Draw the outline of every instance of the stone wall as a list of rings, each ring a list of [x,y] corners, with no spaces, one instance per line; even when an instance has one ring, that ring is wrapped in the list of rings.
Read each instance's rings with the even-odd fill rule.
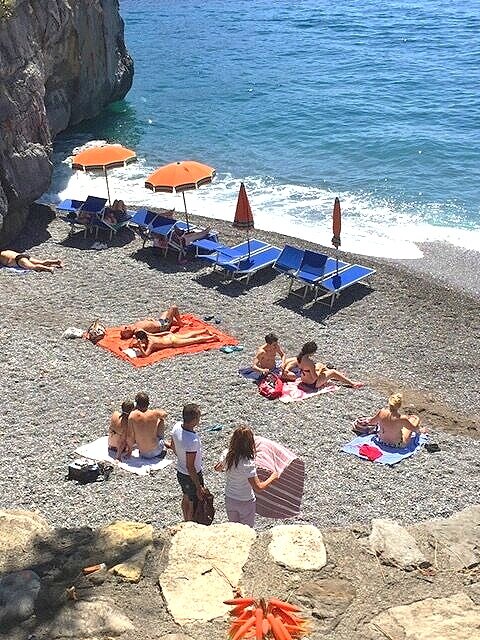
[[[130,88],[133,77],[133,63],[124,45],[124,23],[119,15],[119,0],[16,0],[12,17],[0,20],[0,244],[3,245],[18,233],[26,218],[29,205],[47,189],[50,183],[52,168],[50,159],[53,139],[57,133],[82,120],[96,116],[106,104],[123,98]]]

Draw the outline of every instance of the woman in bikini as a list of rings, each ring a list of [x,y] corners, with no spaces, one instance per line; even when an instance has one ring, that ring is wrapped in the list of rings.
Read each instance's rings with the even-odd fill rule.
[[[134,410],[135,406],[133,400],[125,400],[121,406],[121,411],[115,411],[111,417],[108,438],[108,448],[110,455],[115,455],[116,459],[120,460],[123,456],[128,457],[131,452],[127,443],[128,419],[130,413]]]
[[[371,418],[367,422],[368,425],[378,425],[378,438],[381,444],[385,444],[391,447],[402,448],[406,447],[409,443],[413,432],[426,433],[426,429],[420,426],[420,418],[415,415],[400,414],[400,410],[403,400],[402,393],[395,393],[390,396],[388,400],[388,406],[381,409]]]
[[[213,342],[218,340],[218,336],[210,333],[207,329],[194,330],[180,334],[173,333],[157,334],[151,334],[141,330],[135,332],[132,347],[139,349],[143,356],[148,356],[157,351],[169,348],[179,347],[196,344]]]
[[[336,381],[353,388],[360,388],[364,386],[364,383],[352,381],[344,375],[336,370],[332,369],[321,363],[316,363],[312,360],[311,356],[316,353],[318,347],[316,343],[312,341],[304,344],[300,352],[296,358],[289,358],[285,363],[282,373],[282,378],[286,380],[294,380],[297,378],[295,371],[300,370],[301,384],[312,389],[318,389],[323,387],[331,381]]]
[[[40,260],[33,258],[27,253],[20,253],[10,250],[0,251],[0,265],[8,267],[17,267],[28,270],[33,270],[39,272],[48,272],[53,273],[55,268],[63,268],[63,262],[57,259],[53,260]]]

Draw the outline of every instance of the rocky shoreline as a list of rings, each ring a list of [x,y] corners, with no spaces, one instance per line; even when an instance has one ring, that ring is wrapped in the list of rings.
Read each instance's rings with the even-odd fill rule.
[[[39,513],[0,510],[0,636],[13,640],[46,640],[120,637],[124,640],[197,640],[226,637],[229,624],[228,607],[223,604],[238,588],[243,596],[269,599],[273,597],[295,603],[311,627],[308,638],[338,640],[423,640],[430,638],[477,640],[480,629],[480,506],[472,507],[445,519],[430,520],[406,528],[391,519],[375,519],[366,526],[341,529],[319,529],[310,525],[278,526],[256,535],[248,526],[226,523],[207,527],[190,523],[159,529],[143,522],[117,521],[96,529],[78,527],[67,530],[53,530]],[[85,577],[83,568],[103,562],[102,567]]]
[[[361,286],[345,294],[332,312],[320,305],[302,308],[297,298],[286,298],[287,282],[270,272],[256,276],[249,286],[224,283],[196,260],[180,267],[173,257],[159,257],[127,231],[102,251],[91,250],[93,239],[68,235],[68,227],[40,207],[34,211],[28,230],[18,237],[15,249],[28,249],[34,256],[55,255],[65,260],[66,268],[54,275],[32,274],[23,276],[0,274],[3,413],[1,432],[4,471],[0,478],[1,507],[40,510],[53,526],[97,526],[119,519],[147,521],[158,527],[177,523],[180,517],[180,496],[172,466],[144,479],[116,470],[108,482],[79,486],[64,479],[75,448],[106,433],[109,416],[124,398],[145,389],[154,403],[168,411],[168,427],[172,427],[185,401],[197,401],[203,409],[203,437],[207,483],[216,497],[217,523],[227,520],[223,508],[223,478],[212,469],[234,426],[246,420],[258,434],[281,441],[305,460],[307,477],[301,521],[323,527],[351,525],[387,515],[405,523],[448,515],[473,503],[479,494],[479,390],[476,382],[479,366],[479,301],[473,296],[403,266],[363,257],[345,257],[377,268],[371,290]],[[112,326],[154,314],[175,301],[186,312],[220,317],[219,328],[237,337],[246,350],[228,355],[215,350],[191,356],[177,357],[139,370],[86,342],[61,337],[68,326],[84,328],[97,316]],[[345,389],[289,406],[261,398],[255,386],[238,375],[238,368],[248,364],[265,333],[276,330],[287,353],[294,355],[304,341],[315,339],[319,345],[319,357],[367,384],[363,391]],[[358,415],[367,415],[383,403],[387,392],[402,388],[408,404],[420,413],[440,451],[430,454],[424,451],[395,467],[386,468],[340,453],[341,447],[352,437],[351,423]],[[232,242],[244,237],[224,222],[214,223],[223,241]],[[280,245],[293,239],[257,231],[255,236]],[[270,528],[272,521],[258,518],[258,529]],[[222,431],[207,432],[209,425],[222,425]]]

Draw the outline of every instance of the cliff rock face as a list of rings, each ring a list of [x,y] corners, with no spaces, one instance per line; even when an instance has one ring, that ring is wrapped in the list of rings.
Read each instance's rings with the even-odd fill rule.
[[[26,219],[29,204],[41,195],[49,186],[52,168],[50,157],[53,139],[57,133],[82,120],[96,116],[106,104],[123,98],[131,87],[133,76],[133,63],[125,47],[118,0],[16,0],[11,18],[0,19],[0,243],[4,244],[18,232]]]

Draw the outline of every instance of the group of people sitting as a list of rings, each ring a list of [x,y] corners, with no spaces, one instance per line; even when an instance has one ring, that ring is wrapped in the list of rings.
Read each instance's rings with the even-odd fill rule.
[[[315,362],[311,357],[316,353],[318,348],[316,343],[312,341],[305,343],[296,357],[287,358],[279,343],[278,336],[274,333],[270,333],[265,336],[265,342],[256,352],[252,366],[253,370],[262,376],[272,372],[278,373],[283,381],[294,381],[300,378],[303,386],[310,389],[320,389],[333,380],[353,388],[361,388],[365,384],[361,382],[355,382],[335,369],[320,362]]]
[[[178,329],[184,326],[177,306],[173,305],[161,314],[157,319],[153,318],[144,319],[123,327],[120,333],[121,339],[131,339],[130,347],[138,349],[143,356],[148,356],[154,352],[169,348],[195,344],[213,342],[218,340],[217,336],[207,328],[185,331],[180,334],[175,333]]]

